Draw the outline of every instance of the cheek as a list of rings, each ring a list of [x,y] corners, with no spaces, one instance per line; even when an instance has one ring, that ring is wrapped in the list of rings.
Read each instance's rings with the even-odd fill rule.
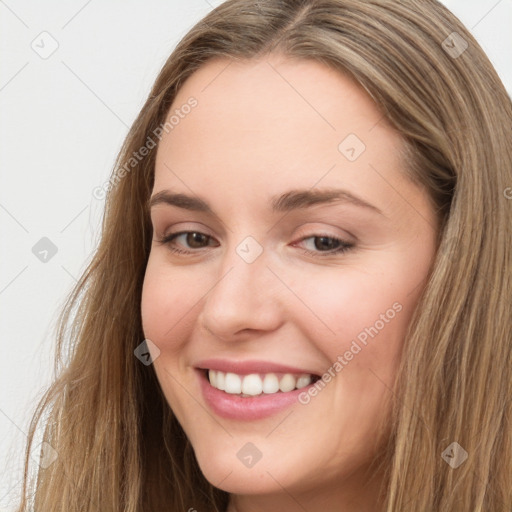
[[[327,357],[331,364],[339,360],[340,355],[343,359],[343,369],[350,367],[351,378],[367,378],[367,369],[380,368],[385,382],[391,385],[402,348],[405,335],[422,289],[418,284],[422,276],[415,271],[407,273],[404,267],[394,262],[371,267],[367,266],[365,272],[355,269],[344,269],[337,273],[332,269],[323,273],[317,273],[314,279],[303,281],[296,294],[303,298],[308,310],[301,304],[296,307],[303,312],[294,316],[302,331]],[[334,370],[342,370],[338,364]],[[366,371],[357,373],[357,369]]]
[[[145,337],[155,342],[161,350],[167,353],[179,351],[182,345],[183,334],[193,315],[194,305],[198,302],[196,281],[198,280],[197,274],[176,270],[172,271],[169,265],[162,264],[158,257],[150,256],[145,274],[141,299],[141,311],[142,323]]]
[[[158,357],[154,358],[153,367],[163,393],[175,414],[181,422],[186,415],[182,404],[187,402],[180,395],[181,387],[176,384],[176,375],[180,374],[187,337],[194,314],[194,306],[198,301],[196,277],[180,269],[173,269],[163,261],[161,255],[156,255],[152,253],[149,258],[144,279],[141,300],[141,314],[143,330],[145,338],[151,340],[158,348],[160,352]]]

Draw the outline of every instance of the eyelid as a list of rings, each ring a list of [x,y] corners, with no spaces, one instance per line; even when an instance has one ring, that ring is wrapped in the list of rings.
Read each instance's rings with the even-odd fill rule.
[[[322,236],[340,239],[349,244],[355,244],[358,242],[358,238],[349,231],[345,229],[337,228],[333,226],[326,227],[321,225],[323,223],[315,222],[301,226],[297,236],[301,240],[313,236],[321,237]]]
[[[158,223],[155,223],[153,226],[154,233],[161,232],[161,238],[167,237],[170,233],[175,234],[179,232],[198,232],[209,236],[215,238],[210,229],[205,225],[200,222],[183,221],[181,222],[173,223],[170,227],[168,222],[162,222],[162,229],[158,229]]]
[[[318,227],[307,225],[309,227],[301,226],[297,235],[294,235],[295,242],[294,243],[302,241],[306,238],[315,237],[326,237],[340,239],[349,244],[354,244],[359,240],[347,230],[343,230],[345,234],[338,234],[333,232],[333,228]],[[175,224],[169,230],[163,229],[163,233],[160,235],[160,239],[167,238],[168,236],[186,233],[195,232],[205,235],[216,240],[216,236],[211,234],[210,230],[201,223],[183,222]],[[200,228],[191,227],[191,224],[200,225]],[[158,229],[154,225],[154,232],[157,233]],[[181,226],[176,230],[176,226]],[[180,225],[185,224],[184,227]]]

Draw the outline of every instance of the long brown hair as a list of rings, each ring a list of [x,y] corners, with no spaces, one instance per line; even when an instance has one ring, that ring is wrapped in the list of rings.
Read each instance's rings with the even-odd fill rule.
[[[353,77],[368,93],[403,138],[409,177],[427,190],[442,219],[438,249],[432,270],[407,333],[393,396],[392,433],[387,461],[386,497],[382,512],[512,511],[512,199],[512,102],[482,48],[458,19],[436,0],[227,0],[194,26],[177,46],[164,65],[117,158],[105,204],[101,241],[91,262],[71,294],[59,319],[55,365],[57,378],[40,401],[31,422],[25,460],[23,499],[17,511],[93,511],[226,510],[228,494],[210,485],[199,471],[191,446],[164,398],[152,367],[144,365],[133,353],[143,340],[140,310],[141,291],[153,233],[146,205],[153,186],[155,149],[134,165],[126,164],[164,122],[178,90],[190,75],[210,58],[251,59],[277,52],[295,58],[316,60]],[[29,457],[36,427],[44,416],[44,440],[56,451],[57,459],[47,467],[39,466],[35,483],[30,476]]]

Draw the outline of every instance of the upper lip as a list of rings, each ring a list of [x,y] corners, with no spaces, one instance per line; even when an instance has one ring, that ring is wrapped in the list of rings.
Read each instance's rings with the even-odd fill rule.
[[[240,375],[246,375],[254,373],[281,373],[298,374],[319,375],[311,370],[260,360],[249,360],[241,361],[214,359],[203,360],[196,364],[197,368],[204,370],[210,369],[211,370],[221,371],[225,373],[234,373]]]

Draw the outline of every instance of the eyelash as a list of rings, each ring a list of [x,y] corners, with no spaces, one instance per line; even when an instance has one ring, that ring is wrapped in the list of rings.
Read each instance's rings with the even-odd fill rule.
[[[342,239],[321,234],[307,236],[299,241],[303,241],[312,238],[325,238],[341,244],[341,247],[328,251],[312,251],[307,249],[303,249],[303,253],[316,257],[324,257],[346,253],[354,247],[354,245],[343,240]],[[209,239],[213,238],[198,231],[180,231],[182,232],[172,233],[157,241],[158,244],[163,245],[167,245],[171,252],[181,254],[181,255],[196,253],[199,249],[192,251],[182,250],[171,245],[174,239],[181,235],[194,233],[203,235]]]

